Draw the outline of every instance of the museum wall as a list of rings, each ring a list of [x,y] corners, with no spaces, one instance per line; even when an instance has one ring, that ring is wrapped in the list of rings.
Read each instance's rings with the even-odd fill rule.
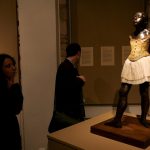
[[[145,0],[129,0],[123,1],[117,0],[109,1],[105,1],[93,0],[95,1],[87,0],[70,0],[70,14],[71,18],[70,23],[71,28],[70,33],[72,42],[79,42],[84,49],[90,50],[84,54],[86,57],[84,61],[93,61],[86,64],[80,64],[79,69],[81,74],[85,75],[87,81],[84,87],[84,93],[85,101],[87,105],[115,105],[118,99],[118,91],[120,87],[120,77],[123,64],[129,52],[129,36],[132,31],[133,33],[132,17],[136,11],[145,11]],[[139,94],[138,90],[138,86],[134,86],[129,94],[129,104],[139,104],[140,102]],[[91,53],[90,51],[91,47]]]
[[[1,20],[0,27],[0,53],[5,53],[9,54],[14,57],[17,63],[17,68],[18,72],[17,73],[16,79],[18,82],[19,76],[18,78],[19,72],[18,59],[18,39],[17,22],[17,13],[16,4],[17,4],[16,0],[1,0],[0,3],[0,22]]]
[[[24,122],[23,131],[23,146],[24,150],[47,150],[47,140],[48,126],[51,119],[53,109],[54,91],[55,75],[57,66],[56,57],[56,27],[55,4],[55,0],[18,0],[19,24],[20,43],[21,71],[21,79],[24,98],[23,117],[23,124]]]

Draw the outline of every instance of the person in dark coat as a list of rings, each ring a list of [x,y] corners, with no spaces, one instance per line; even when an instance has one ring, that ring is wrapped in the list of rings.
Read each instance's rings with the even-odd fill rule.
[[[66,51],[66,55],[67,53],[66,59],[59,65],[56,76],[55,91],[54,110],[52,119],[50,123],[48,131],[53,132],[64,128],[77,123],[83,121],[85,117],[85,112],[84,108],[83,95],[82,88],[85,82],[85,78],[83,75],[79,75],[77,68],[77,65],[80,59],[81,52],[81,48],[79,44],[77,43],[72,43],[67,46]]]
[[[17,115],[21,112],[23,105],[23,97],[21,89],[21,86],[17,83],[15,83],[14,79],[16,72],[16,67],[15,65],[16,63],[13,57],[7,54],[0,54],[0,100],[1,106],[0,104],[1,126],[1,146],[6,150],[20,150],[22,149],[21,138],[18,120],[17,119]]]

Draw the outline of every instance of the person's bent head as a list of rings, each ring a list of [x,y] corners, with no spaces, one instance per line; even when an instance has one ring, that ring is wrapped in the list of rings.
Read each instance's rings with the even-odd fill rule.
[[[66,49],[66,51],[67,57],[74,56],[77,54],[79,53],[77,52],[81,52],[81,48],[79,44],[77,43],[72,43],[68,45]]]

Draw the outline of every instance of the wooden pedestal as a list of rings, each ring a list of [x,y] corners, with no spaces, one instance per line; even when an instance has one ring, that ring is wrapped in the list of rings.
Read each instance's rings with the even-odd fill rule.
[[[137,147],[144,148],[148,147],[150,144],[150,128],[147,128],[140,124],[139,119],[135,117],[124,115],[122,118],[122,124],[123,124],[122,128],[117,128],[106,125],[104,124],[107,122],[112,120],[112,118],[108,120],[101,122],[92,126],[91,127],[91,132],[98,135],[106,137],[112,139],[128,144],[132,145]]]

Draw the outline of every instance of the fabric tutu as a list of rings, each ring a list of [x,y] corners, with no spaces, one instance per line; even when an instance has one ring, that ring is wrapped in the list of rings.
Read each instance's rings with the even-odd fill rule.
[[[126,59],[126,60],[123,67],[121,75],[121,80],[123,83],[134,84],[141,84],[145,82],[150,82],[150,56],[145,56],[147,57],[142,57],[142,58],[136,61],[131,61],[128,59]]]

